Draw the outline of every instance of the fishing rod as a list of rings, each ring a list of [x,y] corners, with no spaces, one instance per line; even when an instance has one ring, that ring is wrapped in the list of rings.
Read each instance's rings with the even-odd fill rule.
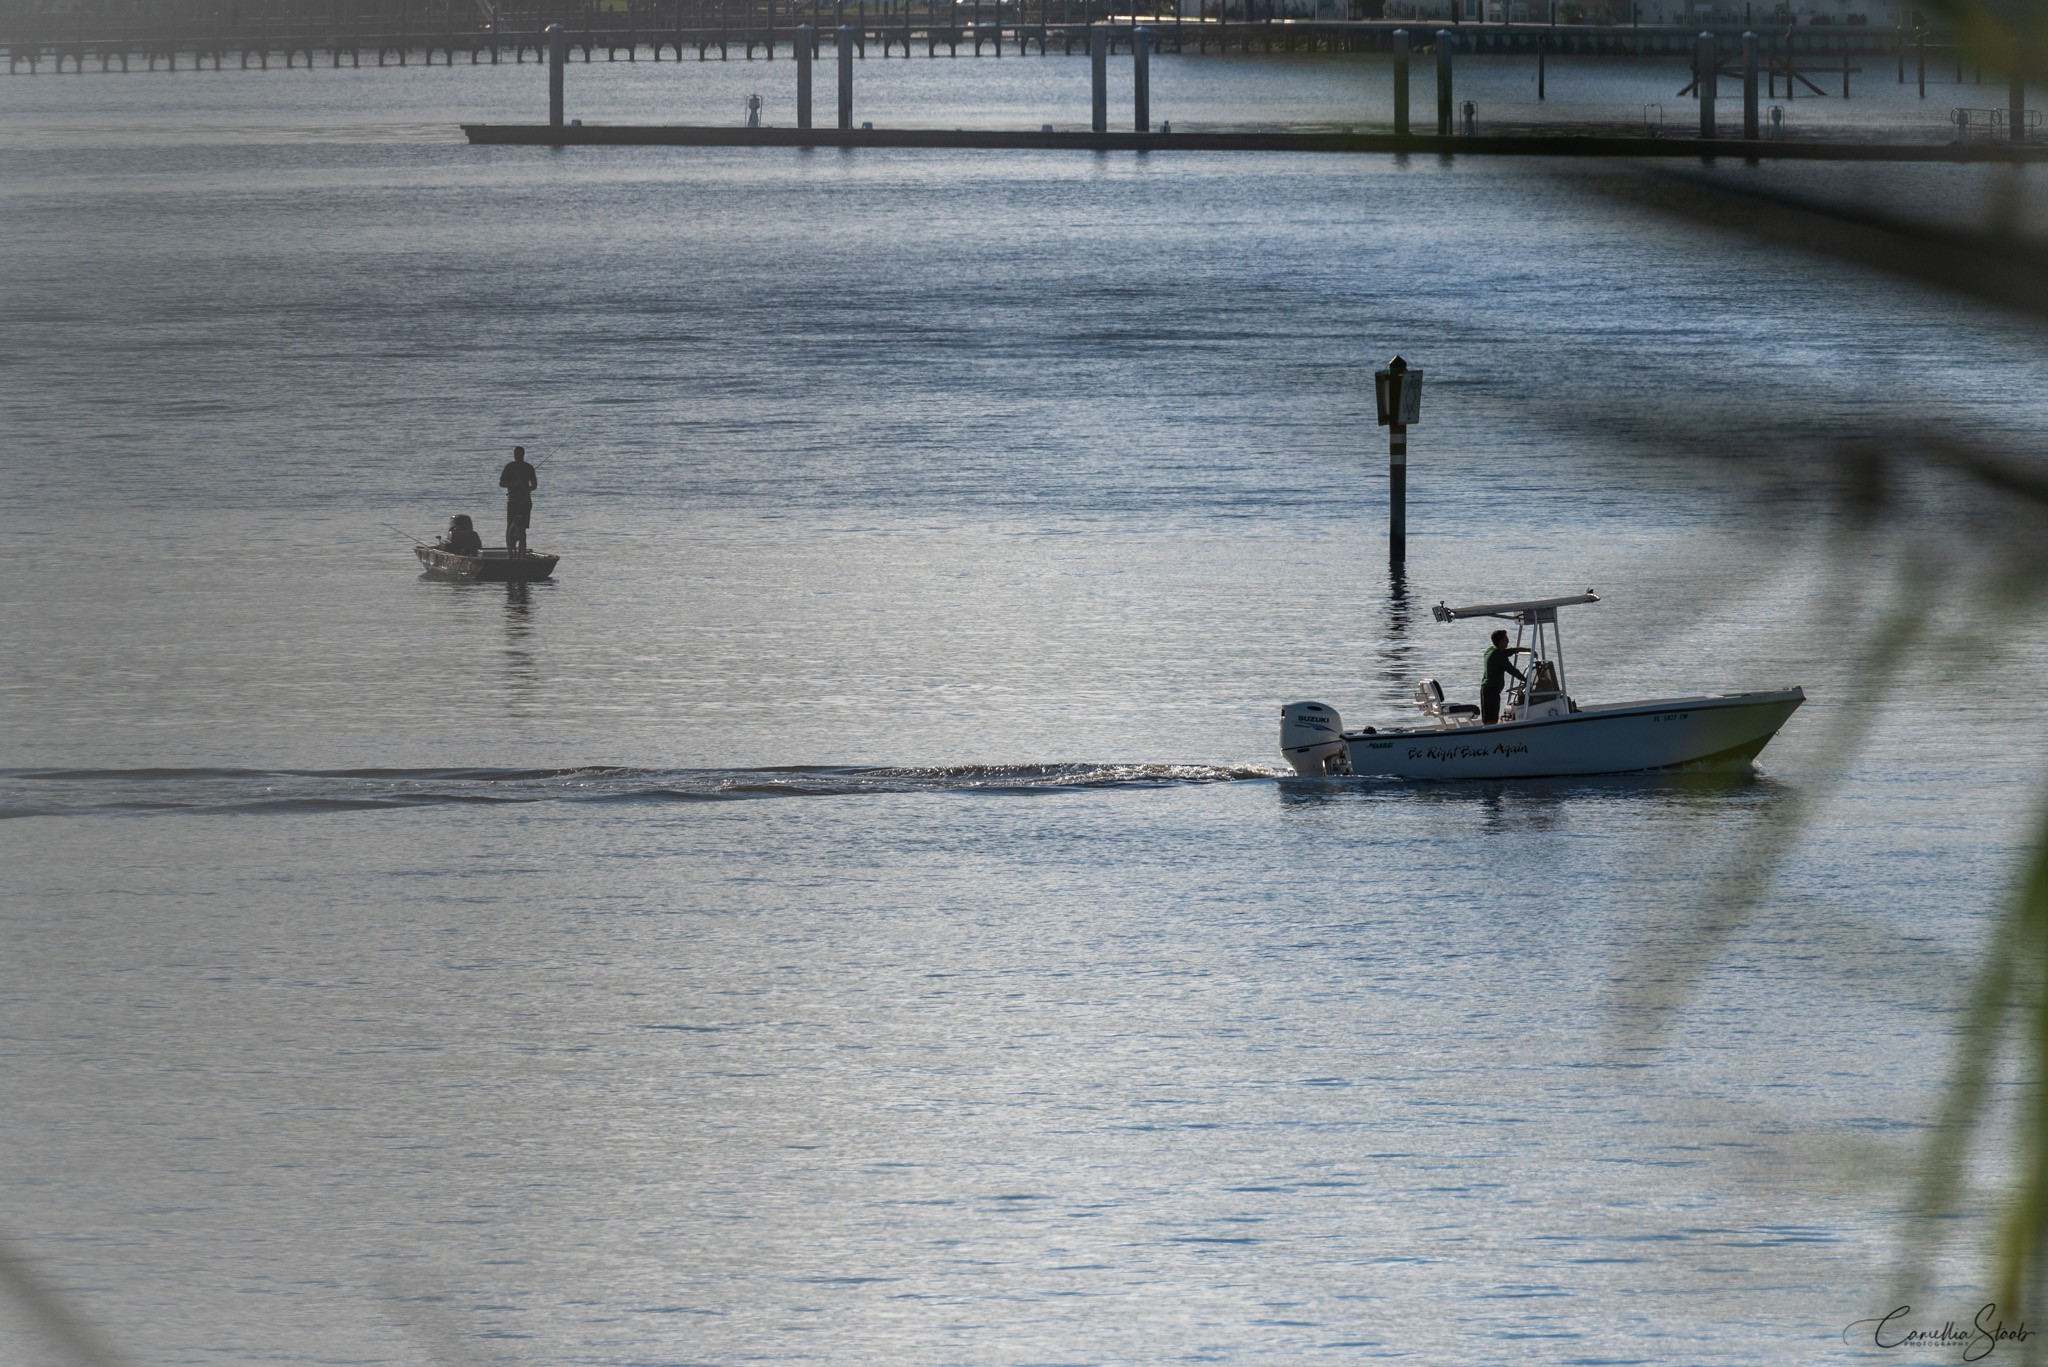
[[[378,525],[383,525],[416,544],[423,546],[429,544],[389,522],[382,522]]]

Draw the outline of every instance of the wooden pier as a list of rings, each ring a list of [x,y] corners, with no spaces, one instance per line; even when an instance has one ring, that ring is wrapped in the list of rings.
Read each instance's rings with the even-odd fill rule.
[[[1408,31],[1417,53],[1432,51],[1441,30],[1458,53],[1690,58],[1702,30],[1700,25],[1484,24],[1429,20],[1318,20],[1283,16],[1277,0],[1235,0],[1223,18],[1200,18],[1086,0],[845,0],[675,0],[565,16],[478,7],[466,16],[447,4],[420,13],[337,0],[331,10],[183,25],[87,15],[0,15],[0,45],[10,74],[332,66],[520,63],[545,59],[545,24],[562,22],[572,59],[622,61],[792,57],[797,26],[809,24],[825,46],[842,26],[851,29],[857,56],[992,57],[1086,53],[1092,28],[1109,27],[1112,52],[1127,44],[1133,27],[1143,24],[1157,53],[1390,52],[1395,31]],[[1859,26],[1774,27],[1756,24],[1772,66],[1834,68],[1848,55],[1893,57],[1903,81],[1909,54],[1923,83],[1930,56],[1939,71],[1949,50],[1916,34]],[[1742,25],[1707,26],[1732,46],[1739,41]]]
[[[1836,160],[2032,162],[2045,150],[2027,146],[2039,112],[2026,110],[2024,83],[2011,80],[2003,145],[1972,140],[1970,123],[1958,120],[1953,142],[1868,142],[1846,138],[1785,141],[1775,105],[1768,134],[1760,123],[1759,75],[1785,79],[1788,92],[1799,71],[1787,53],[1782,68],[1765,65],[1759,34],[1740,34],[1741,137],[1726,138],[1718,119],[1718,85],[1725,63],[1718,34],[1702,31],[1693,43],[1692,68],[1699,122],[1697,138],[1666,138],[1657,126],[1636,137],[1593,128],[1566,134],[1539,126],[1477,136],[1471,102],[1465,102],[1462,137],[1455,116],[1455,48],[1449,33],[1436,34],[1437,126],[1433,137],[1411,132],[1410,33],[1389,29],[1393,58],[1392,133],[1194,130],[1152,125],[1148,104],[1150,58],[1162,43],[1151,26],[1104,22],[1086,28],[1091,92],[1090,129],[1062,131],[1047,123],[1038,130],[876,129],[871,121],[854,128],[856,27],[843,25],[832,34],[837,60],[837,128],[828,134],[814,127],[813,70],[822,35],[805,24],[796,30],[796,128],[761,128],[759,98],[751,99],[748,126],[585,125],[565,117],[565,79],[570,37],[559,24],[544,32],[550,70],[548,124],[463,125],[468,140],[477,145],[912,148],[1180,151],[1265,151],[1475,155],[1651,157]],[[1112,133],[1108,109],[1107,54],[1120,37],[1132,53],[1130,133]],[[1842,64],[1845,100],[1852,69],[1845,49]],[[1994,126],[2000,111],[1989,110],[1985,123]]]

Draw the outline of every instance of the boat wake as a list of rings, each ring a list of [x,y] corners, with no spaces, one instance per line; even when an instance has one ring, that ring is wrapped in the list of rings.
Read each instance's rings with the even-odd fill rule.
[[[1069,763],[916,767],[800,766],[745,769],[656,769],[604,766],[545,769],[443,768],[415,769],[257,770],[223,768],[0,770],[0,819],[56,816],[340,812],[431,806],[563,802],[649,804],[934,793],[975,796],[1039,796],[1079,790],[1147,788],[1274,780],[1288,771],[1254,766]]]

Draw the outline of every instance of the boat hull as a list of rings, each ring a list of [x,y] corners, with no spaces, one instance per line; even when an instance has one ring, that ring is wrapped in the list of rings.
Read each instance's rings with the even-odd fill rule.
[[[1686,768],[1745,770],[1805,699],[1801,688],[1787,691],[1646,701],[1593,708],[1556,718],[1406,731],[1348,733],[1343,737],[1352,775],[1434,779],[1486,779],[1585,776]]]
[[[531,582],[549,579],[560,559],[556,556],[534,554],[511,556],[501,549],[487,549],[479,556],[466,556],[427,546],[418,546],[415,550],[428,575],[435,578],[463,582]]]

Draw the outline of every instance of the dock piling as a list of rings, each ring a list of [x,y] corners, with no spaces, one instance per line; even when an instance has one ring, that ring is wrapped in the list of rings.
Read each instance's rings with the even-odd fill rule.
[[[794,53],[797,72],[797,126],[802,129],[812,128],[812,61],[814,30],[811,25],[805,24],[798,27]]]
[[[1700,136],[1704,139],[1716,138],[1715,106],[1717,91],[1718,59],[1716,39],[1711,32],[1701,32],[1698,42],[1698,65],[1699,73],[1697,85],[1700,104]]]
[[[1436,52],[1437,62],[1437,133],[1439,137],[1448,137],[1452,135],[1453,106],[1452,36],[1450,30],[1438,30]]]
[[[1407,136],[1410,130],[1409,61],[1409,33],[1404,29],[1393,33],[1394,131],[1397,136]]]
[[[838,127],[844,131],[853,127],[853,79],[854,37],[851,25],[840,25],[837,31],[838,87],[837,95]]]
[[[1134,130],[1139,133],[1150,132],[1149,105],[1149,64],[1152,42],[1151,29],[1138,25],[1132,33],[1133,84],[1134,102]]]
[[[554,128],[562,128],[564,121],[564,78],[567,49],[567,37],[561,24],[548,25],[545,31],[549,46],[549,81],[550,125]]]
[[[1757,53],[1757,35],[1753,32],[1745,32],[1742,37],[1743,50],[1743,139],[1756,141],[1759,137],[1759,111],[1757,81],[1758,70]]]
[[[1089,35],[1091,70],[1092,110],[1092,130],[1098,134],[1107,132],[1107,88],[1106,69],[1109,35],[1105,28],[1098,26],[1091,29]]]

